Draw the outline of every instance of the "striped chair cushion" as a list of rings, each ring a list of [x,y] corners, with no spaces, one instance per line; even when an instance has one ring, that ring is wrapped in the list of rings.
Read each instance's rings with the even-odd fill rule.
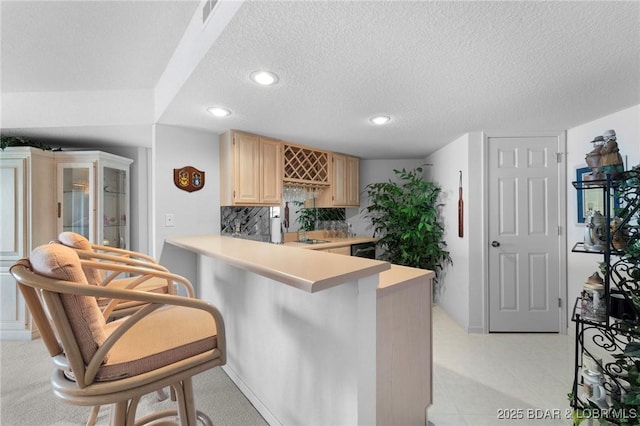
[[[58,241],[65,246],[86,251],[93,251],[92,246],[88,239],[80,234],[73,232],[67,231],[59,234]],[[92,285],[102,285],[102,278],[98,270],[87,267],[83,267],[88,283]]]
[[[84,361],[88,363],[95,354],[98,348],[103,344],[107,337],[105,329],[105,320],[94,297],[66,294],[61,294],[61,300]],[[63,245],[54,243],[40,246],[34,249],[29,257],[34,272],[47,277],[87,285],[87,280],[80,265],[80,259],[74,250]]]

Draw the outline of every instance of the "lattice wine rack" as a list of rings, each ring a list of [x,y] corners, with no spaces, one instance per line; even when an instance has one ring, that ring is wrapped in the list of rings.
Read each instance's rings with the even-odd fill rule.
[[[285,144],[284,147],[284,180],[285,184],[314,187],[323,187],[329,185],[329,153],[325,151],[314,150],[307,147]]]

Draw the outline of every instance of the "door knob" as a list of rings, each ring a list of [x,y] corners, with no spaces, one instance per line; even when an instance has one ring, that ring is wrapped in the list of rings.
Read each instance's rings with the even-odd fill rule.
[[[492,241],[491,246],[494,247],[499,247],[500,245],[501,244],[497,241]]]

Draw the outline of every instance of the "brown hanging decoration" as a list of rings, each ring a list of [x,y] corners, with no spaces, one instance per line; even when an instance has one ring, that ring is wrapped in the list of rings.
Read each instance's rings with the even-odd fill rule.
[[[460,171],[459,182],[459,188],[458,211],[458,234],[461,239],[464,236],[463,223],[464,222],[463,217],[463,199],[462,176],[462,171]]]
[[[180,189],[189,192],[197,191],[203,188],[205,183],[205,172],[197,169],[191,166],[187,166],[179,169],[174,169],[174,184]]]

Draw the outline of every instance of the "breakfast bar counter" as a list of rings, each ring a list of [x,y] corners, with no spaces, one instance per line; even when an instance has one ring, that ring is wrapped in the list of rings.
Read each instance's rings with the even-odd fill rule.
[[[336,258],[329,253],[319,252],[314,253],[291,246],[267,243],[217,235],[205,235],[174,238],[167,240],[168,243],[194,252],[206,256],[222,260],[229,264],[258,274],[311,293],[353,280],[373,275],[390,268],[390,263],[359,258]]]
[[[434,272],[393,265],[380,261],[216,235],[173,237],[165,242],[196,255],[197,269],[196,292],[200,298],[216,305],[224,316],[227,339],[227,363],[223,369],[270,425],[334,425],[427,424],[426,410],[431,403],[431,282]]]

